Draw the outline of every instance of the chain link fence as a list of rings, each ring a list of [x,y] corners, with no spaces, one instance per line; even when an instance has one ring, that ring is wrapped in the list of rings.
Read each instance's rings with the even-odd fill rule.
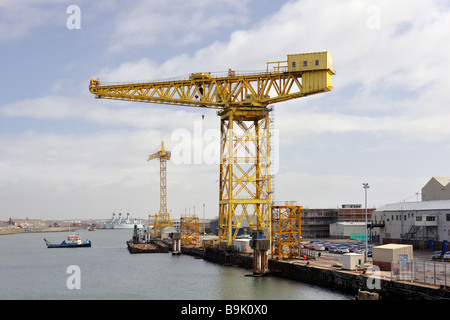
[[[450,286],[450,264],[445,262],[425,261],[412,260],[412,261],[391,262],[391,280],[399,280],[416,282],[440,286]]]

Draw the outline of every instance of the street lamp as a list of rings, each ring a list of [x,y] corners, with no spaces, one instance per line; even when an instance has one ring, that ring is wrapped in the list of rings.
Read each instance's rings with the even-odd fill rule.
[[[203,235],[206,236],[206,230],[205,232],[206,227],[205,218],[205,205],[203,202]]]
[[[367,231],[368,227],[367,222],[367,189],[369,188],[369,184],[367,183],[363,183],[363,187],[365,191],[365,261],[367,261],[368,245],[368,236]]]

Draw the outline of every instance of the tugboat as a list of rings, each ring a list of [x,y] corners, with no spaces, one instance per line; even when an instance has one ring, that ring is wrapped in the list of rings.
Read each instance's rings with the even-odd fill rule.
[[[44,240],[47,246],[47,248],[68,248],[87,247],[91,247],[91,242],[90,240],[82,241],[80,236],[77,234],[73,233],[68,235],[67,240],[68,241],[64,240],[62,243],[58,244],[53,244],[48,241],[45,238]]]

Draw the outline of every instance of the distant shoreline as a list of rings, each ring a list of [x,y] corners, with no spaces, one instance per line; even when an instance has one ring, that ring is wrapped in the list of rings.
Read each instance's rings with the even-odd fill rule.
[[[77,230],[72,227],[71,228],[67,227],[49,227],[51,228],[46,228],[20,229],[4,229],[0,230],[0,235],[11,235],[15,234],[34,233],[57,232],[65,232]]]

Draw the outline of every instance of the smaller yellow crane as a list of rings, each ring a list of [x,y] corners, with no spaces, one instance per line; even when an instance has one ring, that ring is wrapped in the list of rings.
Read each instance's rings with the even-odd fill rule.
[[[156,215],[154,223],[154,232],[157,237],[161,236],[161,230],[166,227],[173,227],[173,223],[169,213],[167,209],[167,184],[166,165],[166,161],[171,159],[171,152],[165,150],[164,142],[162,142],[161,149],[159,152],[153,154],[148,157],[148,161],[155,159],[160,159],[160,212]]]

